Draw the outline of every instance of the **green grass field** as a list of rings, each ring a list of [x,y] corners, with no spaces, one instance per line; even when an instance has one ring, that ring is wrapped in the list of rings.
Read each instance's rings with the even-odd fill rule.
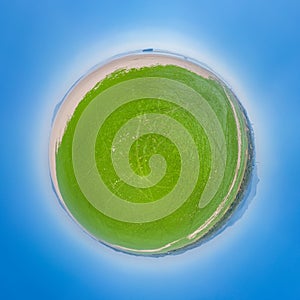
[[[246,117],[242,108],[230,90],[224,84],[212,77],[208,79],[185,69],[174,65],[157,65],[137,69],[119,70],[108,76],[88,92],[76,108],[74,113],[68,122],[56,153],[56,176],[62,200],[70,213],[93,237],[117,249],[138,254],[163,254],[189,246],[215,231],[230,215],[233,209],[241,200],[250,178],[252,154],[251,135]]]

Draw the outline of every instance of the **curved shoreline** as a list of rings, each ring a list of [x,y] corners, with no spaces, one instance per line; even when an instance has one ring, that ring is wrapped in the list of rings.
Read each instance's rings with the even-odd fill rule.
[[[236,182],[241,162],[241,136],[240,121],[235,110],[236,108],[230,97],[225,90],[226,84],[222,81],[212,71],[207,69],[200,65],[195,66],[194,62],[183,61],[180,56],[167,59],[167,54],[148,53],[146,54],[137,54],[134,56],[130,56],[131,59],[128,67],[128,56],[125,56],[118,60],[113,60],[107,68],[98,68],[90,72],[85,76],[79,80],[77,85],[73,86],[64,98],[70,106],[60,106],[54,118],[55,122],[52,130],[49,148],[50,160],[50,170],[53,186],[62,206],[76,223],[90,236],[94,239],[118,251],[125,251],[130,254],[146,256],[163,256],[169,253],[180,252],[193,248],[203,242],[206,238],[210,239],[218,234],[218,230],[226,225],[232,215],[245,197],[246,191],[249,187],[254,165],[254,151],[253,132],[250,126],[250,122],[244,109],[235,95],[230,89],[230,91],[238,105],[245,122],[248,144],[248,154],[243,179],[240,183],[236,197],[224,212],[222,211],[231,192]],[[236,124],[238,129],[239,150],[238,161],[235,173],[235,177],[225,198],[219,205],[217,209],[209,219],[195,231],[188,236],[191,241],[191,243],[177,249],[162,253],[158,252],[170,247],[180,240],[177,240],[155,249],[140,250],[123,247],[118,245],[110,244],[96,238],[85,229],[73,216],[65,204],[62,196],[59,191],[57,179],[55,175],[56,170],[55,151],[63,135],[68,122],[73,112],[86,93],[109,74],[111,69],[115,70],[120,69],[120,60],[128,68],[138,68],[143,66],[164,65],[169,65],[171,60],[174,66],[174,60],[180,62],[180,65],[175,64],[189,70],[192,69],[194,73],[206,78],[210,77],[219,81],[222,85],[234,112]],[[206,232],[202,236],[195,238],[200,232],[204,230],[219,216],[220,212],[224,213],[221,219]],[[66,118],[61,118],[62,122],[56,122],[62,114]],[[187,65],[194,67],[189,69]],[[196,68],[198,72],[194,72]],[[94,84],[95,80],[98,83]]]

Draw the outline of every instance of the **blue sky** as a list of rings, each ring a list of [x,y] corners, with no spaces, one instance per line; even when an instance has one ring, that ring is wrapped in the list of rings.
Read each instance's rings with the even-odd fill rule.
[[[299,29],[300,5],[297,1],[160,1],[4,1],[0,2],[0,20],[1,46],[0,50],[1,118],[1,200],[0,204],[1,262],[1,299],[38,299],[42,298],[75,299],[300,299],[300,294],[300,202],[299,182],[300,152],[300,97],[299,73],[300,33]],[[47,161],[47,148],[52,116],[55,106],[74,82],[91,67],[102,60],[120,52],[149,47],[161,48],[189,55],[208,64],[230,84],[248,111],[255,133],[259,182],[256,195],[241,219],[207,244],[180,255],[157,259],[133,257],[116,252],[96,243],[83,233],[68,217],[58,204],[51,187]]]

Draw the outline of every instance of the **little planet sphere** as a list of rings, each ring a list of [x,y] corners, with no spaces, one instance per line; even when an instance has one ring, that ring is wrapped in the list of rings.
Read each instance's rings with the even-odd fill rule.
[[[229,219],[244,199],[249,188],[254,158],[252,130],[246,112],[232,90],[210,69],[198,62],[180,55],[148,49],[117,56],[96,67],[78,81],[65,96],[55,115],[50,140],[49,158],[52,183],[61,204],[71,217],[93,238],[117,250],[132,254],[158,256],[182,251],[195,246],[216,233]]]

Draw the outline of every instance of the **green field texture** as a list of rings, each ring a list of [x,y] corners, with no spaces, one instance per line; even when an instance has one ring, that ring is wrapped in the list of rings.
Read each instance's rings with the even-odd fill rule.
[[[173,65],[159,65],[137,69],[118,70],[100,82],[82,99],[68,123],[56,154],[56,174],[60,192],[64,202],[72,216],[80,223],[82,227],[98,240],[115,247],[126,247],[133,253],[147,254],[147,250],[163,248],[152,253],[161,254],[182,248],[191,244],[212,232],[222,223],[235,202],[240,201],[240,197],[247,184],[245,175],[249,164],[249,129],[245,115],[234,95],[220,82],[214,78],[207,79],[183,68]],[[75,131],[81,117],[91,102],[104,92],[122,83],[139,78],[162,78],[172,80],[191,88],[203,97],[215,113],[225,137],[226,147],[226,161],[223,178],[218,190],[212,199],[206,206],[199,208],[199,200],[202,194],[211,171],[212,155],[212,149],[205,128],[199,124],[191,111],[165,99],[156,98],[152,99],[145,98],[137,99],[122,105],[105,119],[105,123],[99,129],[94,147],[94,152],[97,169],[103,181],[112,194],[131,203],[154,203],[164,196],[170,194],[180,179],[180,174],[182,167],[181,155],[176,144],[169,138],[160,134],[148,133],[135,140],[129,150],[128,160],[130,167],[138,176],[148,178],[144,186],[136,187],[119,178],[111,159],[114,140],[120,129],[131,120],[147,114],[161,114],[178,122],[190,135],[193,139],[200,164],[200,169],[195,186],[187,200],[175,211],[163,218],[150,222],[128,222],[117,220],[102,213],[86,199],[79,186],[75,173],[72,159],[74,138]],[[208,227],[191,238],[192,234],[212,216],[228,192],[234,177],[238,157],[237,128],[233,112],[229,102],[228,95],[234,105],[238,116],[241,132],[241,161],[236,182],[224,206]],[[151,162],[157,169],[164,168],[162,174],[151,177]],[[158,159],[154,161],[153,156],[164,156],[165,163]],[[192,170],[194,158],[189,162]],[[116,158],[116,162],[123,160]],[[187,103],[190,99],[184,99]]]

